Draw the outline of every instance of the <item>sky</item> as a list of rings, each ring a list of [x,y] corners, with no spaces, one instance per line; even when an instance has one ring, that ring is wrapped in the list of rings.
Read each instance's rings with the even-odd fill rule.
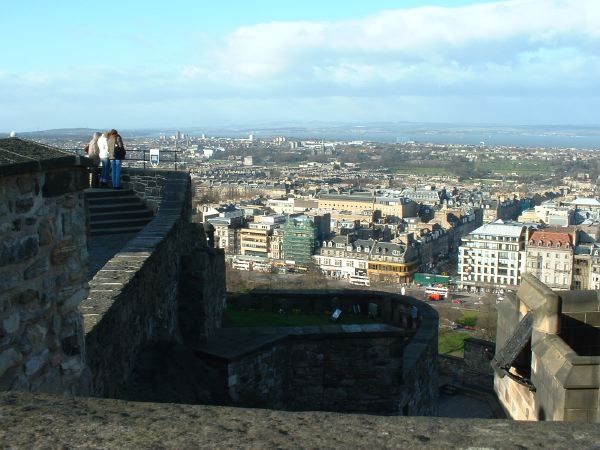
[[[524,125],[545,124],[600,125],[600,0],[419,1],[415,0],[306,0],[295,2],[269,0],[202,2],[191,0],[152,1],[20,0],[0,4],[0,130],[25,131],[72,127],[115,128],[192,127],[321,122],[369,123],[376,122],[431,122]]]

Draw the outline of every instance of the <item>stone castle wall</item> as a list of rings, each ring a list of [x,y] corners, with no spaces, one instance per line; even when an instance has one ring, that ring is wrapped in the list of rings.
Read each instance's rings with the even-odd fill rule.
[[[83,167],[62,162],[51,169],[40,165],[39,170],[29,170],[25,173],[8,175],[0,174],[0,390],[19,390],[65,394],[77,393],[81,373],[84,367],[83,354],[83,323],[77,306],[88,295],[86,273],[88,261],[85,214],[83,192],[87,182],[87,173]]]
[[[437,313],[428,305],[410,298],[392,294],[351,290],[343,291],[266,291],[254,290],[249,295],[232,299],[231,303],[238,307],[279,310],[299,310],[304,313],[319,314],[338,308],[348,311],[352,305],[359,305],[363,312],[369,311],[369,304],[377,304],[377,319],[393,327],[394,332],[365,332],[365,326],[341,326],[337,333],[329,327],[305,327],[285,332],[290,336],[286,351],[277,352],[277,346],[285,345],[280,342],[267,343],[260,342],[259,350],[229,361],[230,387],[233,399],[244,397],[236,393],[245,392],[250,400],[257,398],[261,401],[256,404],[249,402],[245,406],[277,407],[269,405],[283,404],[289,409],[312,409],[360,412],[373,412],[409,415],[437,415],[438,378],[437,373]],[[283,383],[289,395],[275,398],[270,389]],[[411,325],[410,310],[413,305],[418,309],[418,324],[414,329]],[[289,373],[277,369],[267,377],[267,372],[273,370],[270,364],[287,365]]]
[[[492,391],[494,382],[494,374],[490,363],[495,351],[495,344],[492,342],[474,338],[467,338],[464,343],[464,357],[459,357],[448,355],[438,355],[439,370],[440,374],[450,378],[452,382],[460,385]]]
[[[162,200],[164,190],[171,172],[162,170],[135,168],[123,168],[122,180],[124,188],[132,189],[138,196],[144,200],[149,208],[156,212]],[[181,172],[179,173],[187,175],[187,172]]]
[[[94,396],[117,397],[121,388],[129,382],[137,356],[141,348],[154,341],[182,341],[182,329],[189,333],[195,323],[199,335],[212,332],[220,323],[225,296],[225,273],[223,252],[207,247],[203,228],[189,222],[191,203],[189,174],[182,172],[168,172],[161,193],[161,199],[157,214],[147,226],[102,268],[90,282],[90,295],[80,306],[85,320],[86,359],[92,373],[91,392]],[[181,327],[180,311],[185,311]]]

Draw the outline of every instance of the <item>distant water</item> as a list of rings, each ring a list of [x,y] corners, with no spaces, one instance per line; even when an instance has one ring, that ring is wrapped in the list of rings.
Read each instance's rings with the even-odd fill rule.
[[[320,132],[314,131],[309,134],[302,132],[295,134],[290,133],[288,136],[305,139],[360,140],[391,143],[413,141],[420,143],[447,144],[459,144],[476,145],[482,142],[487,146],[536,147],[553,147],[587,149],[600,149],[600,136],[534,135],[515,133],[490,134],[486,133],[436,133],[418,132],[397,134],[392,132],[333,132],[324,130]],[[262,134],[256,133],[256,137]]]
[[[212,130],[212,136],[247,137],[249,132],[253,133],[255,137],[282,136],[310,140],[341,140],[345,141],[360,140],[387,143],[400,143],[410,141],[420,143],[477,145],[484,141],[486,146],[538,147],[551,147],[589,149],[600,149],[600,129],[591,128],[568,130],[530,130],[526,128],[466,129],[455,128],[441,129],[436,129],[400,127],[396,129],[367,127],[335,127],[291,128],[269,128],[248,130]]]

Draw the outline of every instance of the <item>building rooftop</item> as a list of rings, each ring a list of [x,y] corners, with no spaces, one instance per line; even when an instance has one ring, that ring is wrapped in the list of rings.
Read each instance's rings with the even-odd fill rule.
[[[597,199],[593,198],[586,198],[580,197],[570,202],[571,205],[580,206],[593,206],[600,207],[600,203]]]
[[[524,227],[523,224],[508,224],[501,221],[495,221],[497,222],[482,225],[482,226],[474,230],[470,235],[489,235],[494,236],[515,237],[519,237],[522,232]]]

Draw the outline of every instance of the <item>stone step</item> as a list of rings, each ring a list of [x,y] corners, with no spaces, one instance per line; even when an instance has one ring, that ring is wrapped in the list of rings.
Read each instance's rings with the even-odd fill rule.
[[[99,221],[108,220],[115,218],[123,219],[140,218],[148,218],[151,220],[153,216],[152,212],[142,207],[133,209],[131,208],[125,209],[116,213],[113,211],[90,211],[90,222],[95,223]]]
[[[126,203],[115,205],[89,205],[89,210],[90,214],[114,213],[118,213],[130,211],[148,211],[151,213],[142,202],[134,202],[130,203]]]
[[[146,225],[151,221],[151,218],[136,218],[120,217],[116,218],[114,217],[109,219],[103,220],[98,220],[90,221],[90,230],[97,230],[103,228],[123,227],[138,226],[143,228]]]
[[[95,236],[101,235],[124,234],[129,233],[127,234],[136,233],[140,231],[144,228],[142,227],[131,226],[133,227],[122,227],[102,228],[94,230],[90,230],[90,235]]]
[[[440,388],[440,392],[447,395],[455,395],[458,389],[454,386],[450,384],[446,384],[441,387]]]
[[[85,196],[89,199],[93,199],[109,197],[111,198],[115,197],[124,196],[135,196],[135,193],[131,189],[126,190],[104,189],[89,189],[85,191]]]
[[[88,202],[90,206],[109,205],[131,203],[143,203],[141,199],[134,195],[129,195],[127,196],[101,197],[93,198],[89,198]]]
[[[142,199],[135,195],[133,191],[127,190],[93,189],[95,190],[87,190],[85,194],[87,201],[90,224],[90,235],[97,235],[129,233],[134,233],[138,232],[148,224],[155,215],[148,209]]]

